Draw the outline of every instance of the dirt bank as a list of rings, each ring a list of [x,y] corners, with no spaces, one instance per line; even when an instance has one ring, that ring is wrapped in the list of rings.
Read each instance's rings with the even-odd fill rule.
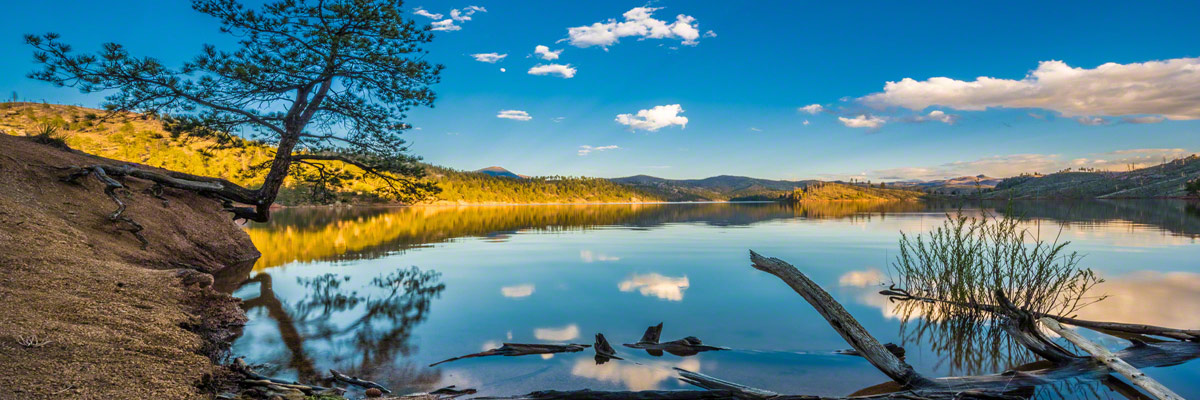
[[[116,162],[35,143],[29,139],[0,134],[0,300],[0,399],[78,398],[163,399],[206,398],[197,386],[219,371],[208,357],[245,321],[236,299],[213,291],[210,273],[245,266],[259,255],[245,233],[210,199],[168,189],[164,195],[168,204],[143,192],[151,185],[135,179],[124,180],[129,189],[126,214],[141,223],[150,246],[143,251],[134,236],[106,218],[116,208],[92,176],[73,183],[60,182],[62,167]]]

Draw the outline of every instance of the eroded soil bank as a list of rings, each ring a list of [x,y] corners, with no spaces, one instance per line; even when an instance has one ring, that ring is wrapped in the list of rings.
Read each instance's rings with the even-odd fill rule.
[[[33,142],[27,138],[0,135],[0,399],[82,398],[113,399],[173,399],[208,398],[203,387],[224,371],[211,360],[238,331],[245,319],[238,300],[214,290],[211,273],[231,274],[231,270],[248,267],[259,255],[246,235],[214,200],[169,189],[164,192],[165,202],[147,193],[150,183],[127,178],[128,193],[120,195],[128,205],[125,214],[143,225],[149,245],[144,251],[125,224],[108,221],[116,205],[103,193],[103,186],[90,176],[75,183],[60,182],[65,167],[117,162]]]

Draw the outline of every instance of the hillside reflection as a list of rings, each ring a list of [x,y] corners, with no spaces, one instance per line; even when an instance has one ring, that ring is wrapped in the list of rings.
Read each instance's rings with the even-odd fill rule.
[[[797,218],[866,220],[885,217],[890,213],[943,212],[961,207],[976,208],[979,204],[899,202],[863,202],[843,201],[807,203],[796,205],[775,203],[645,204],[443,207],[367,208],[295,208],[277,211],[270,223],[249,225],[246,230],[262,255],[253,269],[257,271],[294,262],[337,261],[378,258],[397,252],[463,237],[485,237],[492,241],[506,241],[512,235],[524,230],[547,231],[585,230],[600,227],[648,228],[676,223],[700,223],[717,226],[744,226],[766,221]],[[1118,223],[1151,226],[1173,234],[1194,238],[1200,235],[1200,213],[1190,212],[1196,206],[1180,201],[1093,201],[1061,202],[1025,201],[1010,204],[1016,213],[1030,219],[1043,219],[1082,225],[1112,225]],[[986,203],[986,207],[996,209],[1009,208],[1008,203]]]

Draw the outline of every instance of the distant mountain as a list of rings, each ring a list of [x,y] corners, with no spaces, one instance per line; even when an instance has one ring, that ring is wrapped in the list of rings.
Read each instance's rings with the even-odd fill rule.
[[[497,166],[493,166],[485,168],[474,171],[498,177],[503,177],[521,179],[529,177],[514,173],[504,168]]]
[[[1065,171],[1046,175],[1010,177],[997,184],[994,190],[986,193],[986,197],[1007,199],[1012,198],[1132,198],[1181,197],[1187,195],[1184,186],[1186,182],[1200,178],[1200,157],[1194,155],[1158,165],[1125,172],[1099,171]]]
[[[818,181],[813,180],[795,181],[762,179],[739,176],[724,175],[701,179],[686,179],[682,180],[668,179],[644,175],[609,179],[613,182],[633,187],[672,201],[714,201],[737,200],[774,200],[796,189]]]

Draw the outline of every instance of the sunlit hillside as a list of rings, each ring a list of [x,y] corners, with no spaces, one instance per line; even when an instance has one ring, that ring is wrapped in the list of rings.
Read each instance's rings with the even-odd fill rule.
[[[893,189],[835,183],[818,182],[796,189],[787,198],[794,202],[825,201],[860,200],[882,201],[919,200],[927,195],[918,191],[902,189]]]
[[[74,149],[95,155],[198,175],[224,178],[239,184],[252,186],[260,182],[266,171],[258,168],[273,157],[274,148],[259,142],[224,133],[190,127],[164,119],[129,113],[110,115],[105,111],[74,106],[31,103],[0,103],[0,132],[11,135],[32,136],[47,133]],[[518,179],[494,176],[484,173],[460,171],[428,165],[428,179],[436,181],[443,192],[428,200],[437,203],[464,204],[497,203],[560,203],[658,201],[659,197],[603,179],[579,177],[540,177]],[[340,184],[338,201],[360,202],[377,200],[371,196],[381,184],[378,180],[369,177],[348,180]],[[279,202],[286,205],[315,203],[302,179],[310,172],[305,166],[293,166],[295,172],[281,193]],[[329,164],[333,169],[356,173],[356,167],[334,162]]]

